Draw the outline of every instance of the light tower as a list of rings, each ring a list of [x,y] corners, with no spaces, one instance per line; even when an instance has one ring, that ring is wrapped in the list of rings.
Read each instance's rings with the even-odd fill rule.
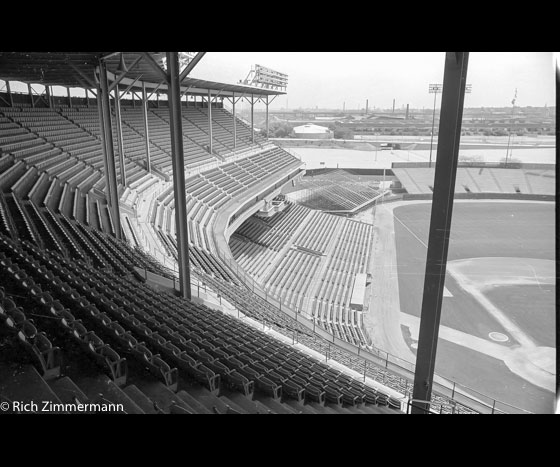
[[[434,132],[435,116],[436,102],[437,94],[442,92],[443,84],[429,84],[429,93],[434,93],[434,101],[433,114],[432,127],[431,136],[430,149],[429,162],[429,166],[431,169],[432,157],[433,138]],[[465,93],[470,93],[472,89],[472,84],[466,84],[465,89]]]
[[[510,150],[511,131],[511,127],[510,126],[508,133],[508,141],[507,145],[505,162],[505,166],[507,169],[508,158],[508,154]],[[517,89],[516,87],[514,97],[511,102],[512,104],[512,111],[511,118],[512,118],[511,122],[513,123],[513,118],[514,114],[515,104],[517,97]]]

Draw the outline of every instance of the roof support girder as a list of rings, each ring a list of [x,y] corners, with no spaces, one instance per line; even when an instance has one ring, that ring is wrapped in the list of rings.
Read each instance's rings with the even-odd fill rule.
[[[129,91],[136,83],[142,76],[143,75],[139,75],[139,76],[135,78],[132,82],[120,95],[121,99],[126,93],[130,92]]]
[[[109,92],[113,92],[112,91],[121,81],[126,75],[129,71],[130,71],[139,63],[142,58],[141,54],[126,71],[124,71],[116,77],[109,87]]]
[[[198,52],[196,56],[192,59],[181,73],[179,77],[179,83],[181,84],[187,76],[198,63],[206,53],[207,52]]]
[[[148,63],[152,68],[155,71],[160,75],[161,79],[165,81],[165,82],[169,82],[168,76],[167,74],[159,65],[150,54],[146,52],[142,52],[142,55],[146,63]]]

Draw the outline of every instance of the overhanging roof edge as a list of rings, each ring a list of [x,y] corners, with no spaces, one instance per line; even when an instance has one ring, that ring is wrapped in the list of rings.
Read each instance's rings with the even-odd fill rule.
[[[237,95],[259,95],[263,96],[276,95],[281,95],[286,94],[286,92],[260,88],[254,88],[246,85],[222,83],[188,77],[183,80],[181,87],[181,91],[187,90],[191,94],[207,95],[208,90],[213,91],[226,97],[234,93]],[[151,91],[157,87],[161,90],[167,90],[167,83],[139,80],[137,85],[132,86],[132,89],[141,88],[141,83],[144,82],[147,90]],[[120,81],[119,85],[128,86],[135,80],[131,78],[125,77]],[[108,71],[107,73],[109,81],[115,80],[117,76],[113,73]]]

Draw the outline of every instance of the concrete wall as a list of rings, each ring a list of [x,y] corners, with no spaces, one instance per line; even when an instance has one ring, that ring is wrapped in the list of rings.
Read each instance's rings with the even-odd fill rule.
[[[529,194],[507,193],[456,193],[454,196],[455,199],[499,199],[522,200],[545,201],[555,201],[555,195]],[[407,193],[402,196],[403,201],[410,200],[431,200],[433,196],[433,193],[413,194],[409,194]]]

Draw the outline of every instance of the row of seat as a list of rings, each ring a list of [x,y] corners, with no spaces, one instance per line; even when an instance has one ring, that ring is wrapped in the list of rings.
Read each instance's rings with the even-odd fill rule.
[[[18,257],[19,264],[7,258],[4,252],[0,253],[0,262],[7,276],[14,293],[24,294],[29,303],[33,302],[35,320],[53,336],[60,336],[67,341],[72,341],[78,344],[79,348],[111,377],[118,385],[125,384],[128,370],[126,359],[121,358],[115,350],[92,331],[87,328],[80,319],[76,319],[73,313],[59,301],[54,299],[50,293],[46,292],[21,268],[34,264],[28,255],[14,248],[3,239],[0,239],[4,251],[11,248],[11,254]],[[32,327],[28,325],[28,332],[21,336],[29,344],[33,345],[32,339],[39,342],[40,349],[31,349],[38,355],[44,378],[48,379],[60,375],[60,369],[64,355],[60,348],[53,347],[44,331],[39,333]],[[47,270],[43,268],[30,268],[26,271],[54,279]],[[35,321],[31,320],[31,326]]]
[[[61,353],[59,348],[53,345],[51,341],[43,331],[39,331],[35,325],[33,319],[28,319],[22,307],[16,306],[11,296],[5,293],[3,285],[0,289],[0,327],[2,331],[7,330],[9,334],[17,338],[18,341],[32,357],[42,371],[43,377],[47,379],[55,377],[60,374],[61,363]],[[20,272],[19,268],[10,261],[5,254],[0,252],[0,265],[3,275],[13,275],[21,280],[25,280],[26,276]]]

